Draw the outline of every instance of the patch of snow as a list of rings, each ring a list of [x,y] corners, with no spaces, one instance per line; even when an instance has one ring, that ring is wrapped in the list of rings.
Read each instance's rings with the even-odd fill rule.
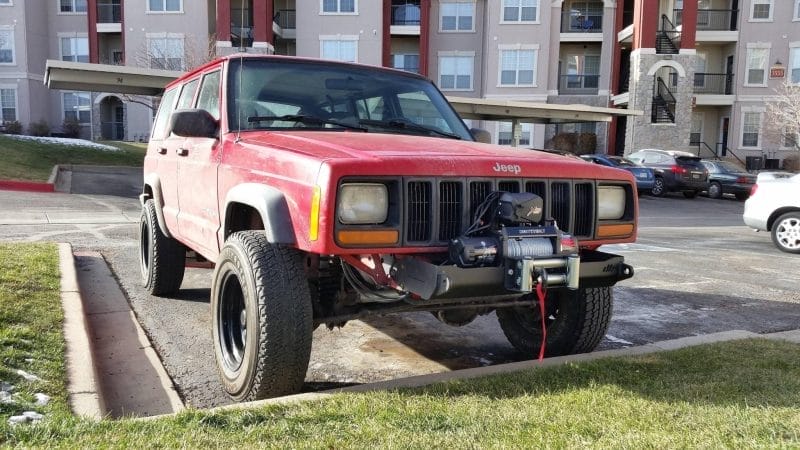
[[[19,135],[5,135],[8,137],[21,140],[30,140],[45,143],[53,143],[71,146],[76,146],[89,147],[102,150],[113,151],[119,151],[119,148],[82,139],[46,137]]]
[[[37,376],[33,374],[31,374],[23,370],[20,369],[15,372],[20,376],[22,377],[27,381],[32,381],[30,382],[37,381],[41,381],[41,379]]]
[[[15,416],[11,416],[8,420],[9,425],[13,426],[25,423],[30,422],[34,423],[39,421],[45,417],[41,414],[33,411],[26,411],[21,415]]]
[[[635,345],[633,343],[623,339],[610,335],[606,335],[605,338],[610,341],[616,343],[618,343],[629,346]]]
[[[34,396],[36,400],[35,404],[38,406],[46,406],[49,402],[51,399],[51,397],[45,394],[41,393],[35,393]]]
[[[27,412],[23,412],[23,416],[24,416],[33,421],[37,421],[42,419],[44,416],[41,414],[37,412],[33,411],[25,411]]]
[[[29,421],[28,417],[27,417],[23,415],[18,415],[20,416],[13,416],[9,417],[8,422],[8,424],[12,426],[17,425],[28,422]]]
[[[492,361],[481,357],[477,358],[478,362],[481,366],[487,366],[492,365]]]
[[[10,392],[4,391],[0,391],[0,404],[13,404],[14,402],[12,398],[12,394]]]
[[[8,392],[12,392],[15,388],[16,387],[6,382],[0,382],[0,391]]]

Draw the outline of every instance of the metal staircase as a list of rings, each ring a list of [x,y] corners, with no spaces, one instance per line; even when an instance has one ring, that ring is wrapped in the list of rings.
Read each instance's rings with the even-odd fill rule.
[[[661,22],[661,26],[656,37],[656,54],[679,54],[680,31],[677,30],[675,26],[666,15],[662,15]]]
[[[656,84],[654,90],[654,94],[652,103],[651,118],[651,123],[675,123],[676,99],[669,88],[661,77],[656,77]]]

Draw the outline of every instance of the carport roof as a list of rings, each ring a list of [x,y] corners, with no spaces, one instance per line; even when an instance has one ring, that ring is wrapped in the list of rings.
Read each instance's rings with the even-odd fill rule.
[[[157,96],[161,94],[165,86],[182,75],[183,72],[124,66],[71,62],[56,60],[47,60],[44,82],[51,89],[59,89]],[[610,122],[613,117],[642,115],[642,111],[597,107],[579,104],[552,104],[447,96],[448,100],[462,118],[477,120],[508,121],[545,124],[552,123],[600,122]]]

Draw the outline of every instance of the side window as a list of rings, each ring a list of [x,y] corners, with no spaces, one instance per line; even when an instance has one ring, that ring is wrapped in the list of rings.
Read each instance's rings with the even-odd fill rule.
[[[210,113],[214,118],[218,120],[220,116],[220,107],[219,90],[220,72],[216,71],[205,75],[201,85],[197,103],[197,108],[202,109]]]
[[[176,109],[183,109],[191,107],[194,96],[199,80],[195,79],[185,84],[181,92]]]
[[[160,140],[164,138],[169,121],[169,117],[172,111],[178,89],[176,88],[166,92],[162,97],[154,123],[151,139]]]

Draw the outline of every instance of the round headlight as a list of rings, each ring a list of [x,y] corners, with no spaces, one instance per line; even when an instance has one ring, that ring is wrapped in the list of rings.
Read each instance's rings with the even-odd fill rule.
[[[359,224],[379,224],[386,221],[388,213],[388,192],[387,188],[384,184],[374,183],[348,183],[341,186],[338,199],[338,218],[341,223],[350,225]]]
[[[619,186],[600,186],[598,190],[598,218],[601,220],[617,220],[622,218],[625,212],[626,206],[626,198],[625,189]]]

